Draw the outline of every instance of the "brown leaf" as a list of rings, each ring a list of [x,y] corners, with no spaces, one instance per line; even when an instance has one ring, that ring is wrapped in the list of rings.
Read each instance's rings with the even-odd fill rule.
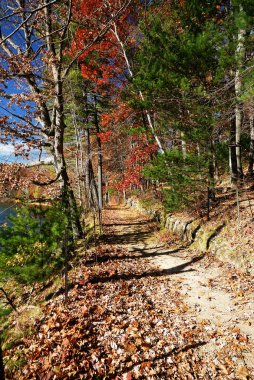
[[[132,380],[132,377],[131,372],[127,372],[129,373],[125,373],[123,377],[123,380]]]
[[[237,375],[239,380],[244,380],[248,379],[249,375],[249,372],[247,368],[245,367],[239,366],[241,367],[238,367],[236,371],[236,375]]]

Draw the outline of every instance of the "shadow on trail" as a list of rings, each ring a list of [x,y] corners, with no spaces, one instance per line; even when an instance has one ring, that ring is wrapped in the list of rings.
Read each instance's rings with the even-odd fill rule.
[[[205,341],[201,341],[192,344],[188,344],[182,347],[173,349],[169,352],[164,354],[155,356],[153,359],[153,363],[160,360],[167,359],[167,358],[172,356],[173,355],[177,355],[203,346],[207,344],[209,342]],[[126,371],[130,371],[134,369],[136,366],[147,363],[151,362],[151,359],[144,359],[146,360],[141,360],[137,362],[135,362],[127,366]],[[114,376],[118,374],[115,371]],[[116,377],[112,377],[112,379],[114,378]]]
[[[100,237],[100,241],[107,244],[116,245],[131,244],[135,244],[140,243],[147,239],[151,234],[152,230],[148,231],[142,231],[132,232],[120,234],[111,234],[103,235]]]
[[[195,271],[196,270],[192,268],[185,270],[184,269],[189,266],[195,262],[199,261],[206,255],[201,255],[197,257],[196,257],[189,261],[180,265],[167,269],[152,271],[150,271],[139,274],[132,273],[128,274],[116,274],[111,276],[105,277],[96,276],[92,278],[89,282],[94,284],[97,283],[115,282],[117,281],[124,280],[128,281],[129,280],[138,280],[147,277],[159,277],[163,276],[176,274]]]
[[[145,221],[137,221],[139,222],[127,223],[103,223],[103,226],[106,227],[122,226],[130,226],[141,225],[145,225],[149,222]]]
[[[117,261],[126,260],[139,259],[160,256],[173,254],[184,250],[189,247],[189,243],[188,245],[184,245],[175,249],[171,250],[161,251],[156,251],[156,247],[152,248],[137,248],[133,247],[132,251],[129,252],[135,252],[139,254],[124,254],[112,255],[108,254],[101,256],[99,256],[89,259],[88,258],[85,262],[86,265],[90,265],[95,264],[104,263],[108,261]],[[147,252],[148,249],[153,251],[151,252]]]

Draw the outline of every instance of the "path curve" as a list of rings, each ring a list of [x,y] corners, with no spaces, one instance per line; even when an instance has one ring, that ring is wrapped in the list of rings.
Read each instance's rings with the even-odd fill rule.
[[[243,352],[243,365],[246,365],[252,369],[254,375],[254,312],[253,293],[250,288],[251,286],[251,277],[247,282],[243,275],[243,280],[237,288],[243,289],[237,293],[232,287],[226,285],[228,280],[241,280],[241,274],[230,267],[215,260],[210,257],[193,251],[189,245],[185,247],[180,243],[169,246],[159,241],[158,236],[156,238],[156,225],[152,223],[147,217],[130,208],[115,206],[112,211],[117,217],[117,224],[112,223],[111,225],[114,229],[114,234],[111,239],[118,239],[120,244],[127,247],[128,251],[136,255],[141,255],[147,259],[151,265],[160,269],[169,274],[174,274],[175,283],[191,310],[194,318],[199,322],[208,324],[215,329],[226,329],[234,334],[238,333],[247,340],[251,348],[251,352]],[[217,349],[218,341],[209,343],[209,344],[201,348],[205,352]]]

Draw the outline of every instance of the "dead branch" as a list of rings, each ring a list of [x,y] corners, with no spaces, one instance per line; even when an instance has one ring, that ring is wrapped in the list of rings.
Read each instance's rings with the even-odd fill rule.
[[[16,313],[17,311],[17,309],[12,300],[8,295],[6,291],[1,287],[0,288],[0,292],[1,290],[4,295],[8,303],[12,308]]]
[[[40,186],[48,186],[54,183],[60,178],[61,174],[61,172],[57,174],[57,176],[53,179],[49,181],[45,182],[41,182],[33,180],[33,182],[32,180],[33,184]]]
[[[54,163],[53,158],[49,157],[49,158],[44,159],[46,160],[41,160],[29,163],[25,165],[23,165],[27,168],[38,166],[44,166],[53,165]]]

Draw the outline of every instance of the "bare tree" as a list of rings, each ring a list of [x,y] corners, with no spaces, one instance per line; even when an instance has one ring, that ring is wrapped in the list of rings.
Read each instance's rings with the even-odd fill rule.
[[[40,148],[47,147],[51,156],[51,162],[55,169],[55,181],[60,180],[62,194],[66,202],[66,209],[70,210],[70,215],[73,232],[75,236],[80,236],[82,232],[73,191],[72,191],[67,170],[64,152],[64,135],[66,127],[65,118],[64,83],[71,68],[83,52],[104,36],[114,21],[131,1],[126,0],[114,13],[108,23],[103,25],[96,35],[92,36],[90,41],[80,48],[76,55],[67,59],[64,51],[70,42],[70,26],[72,22],[72,1],[46,0],[33,1],[29,0],[6,0],[1,2],[0,11],[0,85],[1,107],[3,114],[0,118],[1,142],[18,139],[19,144],[16,143],[17,152],[24,154],[26,149],[32,146],[36,146]]]

